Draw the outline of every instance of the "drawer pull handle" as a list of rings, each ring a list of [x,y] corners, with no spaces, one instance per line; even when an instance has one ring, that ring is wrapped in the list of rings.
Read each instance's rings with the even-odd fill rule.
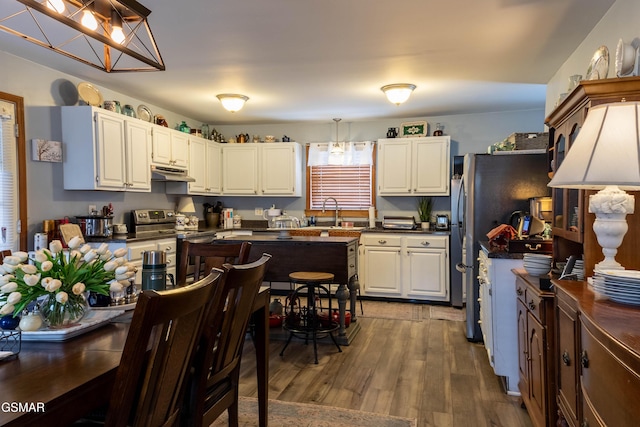
[[[532,301],[530,301],[528,305],[530,310],[535,310],[536,308],[536,304]]]
[[[524,245],[527,249],[535,251],[536,250],[540,249],[541,245],[542,244],[537,244],[534,246],[531,244],[528,243]]]
[[[570,366],[571,364],[571,359],[569,355],[568,351],[565,350],[562,355],[562,361],[565,366]]]
[[[586,369],[587,368],[589,367],[589,361],[586,349],[581,352],[580,358],[582,367]]]
[[[383,245],[387,243],[387,241],[385,240],[379,240],[378,243]]]
[[[517,288],[516,292],[519,296],[523,295],[523,290],[521,288]]]
[[[430,244],[431,243],[427,241],[423,241],[422,243],[421,241],[421,245],[425,246],[429,246]]]

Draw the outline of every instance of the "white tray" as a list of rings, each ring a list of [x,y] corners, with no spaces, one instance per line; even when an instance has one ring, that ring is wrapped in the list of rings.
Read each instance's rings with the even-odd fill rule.
[[[66,328],[56,329],[45,329],[34,331],[22,331],[22,341],[64,341],[93,330],[110,322],[114,318],[124,313],[124,310],[91,310],[77,325]]]
[[[135,309],[136,303],[137,302],[133,302],[133,303],[126,304],[113,306],[97,307],[91,307],[91,310],[104,311],[127,311]]]

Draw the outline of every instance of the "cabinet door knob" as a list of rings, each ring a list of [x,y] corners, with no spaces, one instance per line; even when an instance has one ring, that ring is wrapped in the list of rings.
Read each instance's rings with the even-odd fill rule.
[[[586,349],[581,352],[580,358],[582,367],[586,369],[587,368],[589,367],[589,361]]]
[[[519,296],[523,295],[523,290],[521,288],[517,288],[516,292]]]
[[[530,301],[528,305],[530,309],[531,310],[535,310],[536,308],[536,304],[532,301]]]
[[[565,366],[570,366],[571,364],[571,359],[567,350],[565,350],[562,355],[562,361]]]

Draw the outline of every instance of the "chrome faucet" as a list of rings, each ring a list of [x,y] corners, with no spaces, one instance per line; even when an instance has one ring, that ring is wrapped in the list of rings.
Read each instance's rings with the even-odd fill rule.
[[[326,212],[325,211],[326,203],[330,199],[334,201],[335,205],[335,227],[339,227],[339,208],[337,200],[333,197],[327,197],[323,202],[322,209],[322,213]]]

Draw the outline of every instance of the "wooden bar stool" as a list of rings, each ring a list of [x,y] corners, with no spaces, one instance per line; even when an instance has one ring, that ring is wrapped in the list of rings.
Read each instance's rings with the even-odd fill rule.
[[[317,347],[317,339],[329,335],[340,353],[342,351],[333,334],[339,328],[339,324],[333,321],[331,317],[331,293],[327,286],[334,281],[334,274],[323,272],[312,272],[302,271],[289,274],[290,281],[297,285],[302,285],[294,289],[288,301],[285,317],[284,328],[290,332],[288,339],[279,356],[284,356],[284,352],[294,336],[298,336],[304,338],[307,344],[310,335],[313,342],[314,348],[315,364],[318,364]],[[321,298],[325,295],[328,300],[328,319],[323,326],[319,318],[316,303],[316,294]],[[306,292],[307,296],[307,306],[303,308],[295,302],[299,300],[299,294]]]

